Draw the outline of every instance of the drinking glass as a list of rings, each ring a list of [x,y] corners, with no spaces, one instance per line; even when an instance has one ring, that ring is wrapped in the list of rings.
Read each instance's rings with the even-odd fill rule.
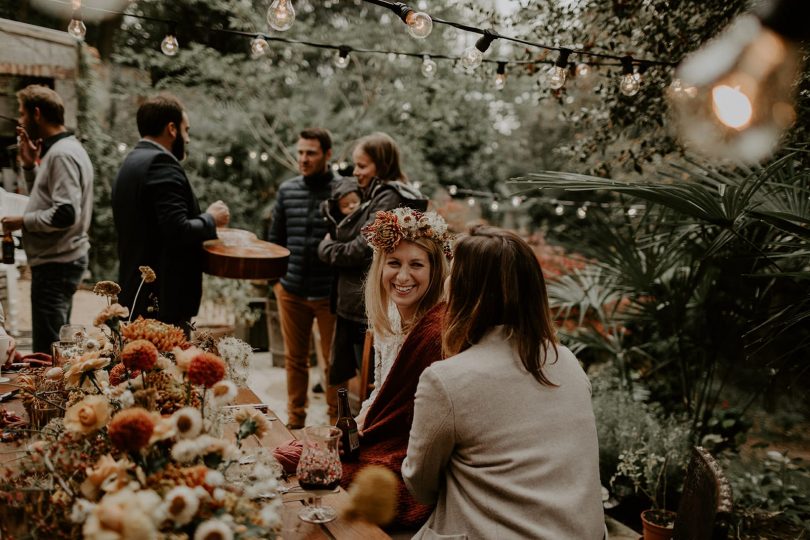
[[[340,482],[342,471],[338,449],[338,444],[342,431],[334,426],[312,426],[303,429],[303,450],[297,469],[297,474],[299,486],[312,495],[312,501],[310,505],[304,507],[299,513],[299,518],[304,521],[312,523],[325,523],[336,519],[337,513],[334,508],[327,506],[321,506],[321,496],[333,492]]]
[[[87,333],[86,329],[83,325],[73,324],[65,324],[60,327],[59,336],[60,342],[73,343],[82,346],[87,337]]]

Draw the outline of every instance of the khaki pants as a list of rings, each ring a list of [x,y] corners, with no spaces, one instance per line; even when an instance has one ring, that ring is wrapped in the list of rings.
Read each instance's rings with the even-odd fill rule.
[[[278,282],[274,287],[280,315],[280,320],[285,349],[285,364],[288,399],[287,410],[290,424],[301,425],[305,424],[309,376],[309,349],[313,320],[317,320],[321,350],[326,363],[326,379],[322,383],[326,391],[326,398],[330,422],[334,423],[337,415],[337,386],[328,386],[328,376],[330,352],[335,324],[335,315],[330,312],[329,299],[311,300],[289,293]]]

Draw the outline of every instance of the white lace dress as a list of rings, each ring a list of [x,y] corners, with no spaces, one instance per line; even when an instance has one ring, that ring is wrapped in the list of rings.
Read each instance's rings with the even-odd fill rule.
[[[392,367],[397,357],[406,337],[401,328],[401,320],[399,312],[395,304],[389,302],[388,317],[394,334],[389,336],[383,336],[374,331],[374,340],[375,367],[374,376],[374,389],[367,399],[362,403],[359,417],[364,418],[370,407],[376,398]]]

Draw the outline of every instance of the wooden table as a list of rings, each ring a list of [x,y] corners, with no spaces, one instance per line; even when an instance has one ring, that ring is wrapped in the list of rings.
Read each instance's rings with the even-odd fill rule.
[[[282,539],[287,540],[314,540],[318,539],[339,540],[362,540],[391,539],[388,535],[377,526],[361,521],[349,521],[340,517],[334,521],[324,524],[312,524],[301,521],[297,516],[308,494],[297,491],[283,495],[282,516]],[[288,442],[295,437],[278,418],[275,413],[265,406],[261,408],[270,420],[270,430],[260,439],[255,436],[242,442],[246,447],[261,446],[272,449]],[[24,443],[0,443],[0,467],[24,455]],[[337,493],[327,495],[322,498],[323,504],[334,507],[339,512],[349,504],[349,496],[341,487]],[[247,388],[241,388],[234,404],[241,405],[262,405],[260,400],[253,391]],[[25,412],[20,398],[0,403],[0,406],[23,416]],[[298,485],[294,476],[282,482],[287,487],[294,487]],[[16,388],[8,384],[0,383],[0,394]],[[12,384],[16,374],[9,374]]]

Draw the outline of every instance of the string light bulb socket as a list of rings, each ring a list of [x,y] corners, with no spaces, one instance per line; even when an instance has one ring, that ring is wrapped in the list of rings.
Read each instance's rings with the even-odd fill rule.
[[[433,61],[429,55],[424,55],[421,70],[422,75],[427,78],[432,78],[436,75],[438,67],[435,61]]]
[[[561,48],[559,54],[559,55],[553,66],[547,71],[547,78],[548,86],[553,90],[559,90],[564,86],[567,79],[568,65],[568,60],[572,51],[566,48]]]
[[[348,67],[350,60],[349,54],[351,50],[348,46],[342,46],[338,48],[338,53],[334,56],[334,62],[335,66],[340,69],[344,69]]]
[[[631,56],[625,56],[621,58],[622,68],[622,76],[620,82],[620,90],[623,95],[630,97],[634,96],[639,92],[641,84],[640,76],[637,76],[634,71],[633,60]]]
[[[411,36],[416,39],[424,39],[428,37],[432,31],[433,27],[433,21],[429,14],[419,11],[415,11],[404,3],[399,2],[392,4],[392,8],[400,18],[408,27],[408,31]]]
[[[496,75],[495,80],[495,87],[497,90],[501,90],[505,87],[506,79],[506,62],[500,61],[497,65]]]
[[[83,22],[80,10],[76,9],[73,13],[70,21],[67,28],[67,32],[73,37],[79,40],[84,40],[86,35],[86,31],[87,31],[85,23]]]
[[[490,30],[484,30],[482,35],[475,43],[475,44],[467,48],[462,55],[461,60],[462,65],[468,70],[474,70],[482,63],[484,54],[489,48],[498,35]]]
[[[163,39],[161,43],[161,51],[167,56],[173,57],[178,54],[179,50],[179,43],[176,37],[176,25],[172,24],[167,34]]]
[[[251,57],[255,59],[265,55],[269,48],[269,45],[262,35],[257,35],[251,40],[250,45]]]
[[[266,16],[266,21],[271,28],[277,31],[285,31],[291,28],[295,20],[296,15],[292,4],[292,0],[274,0],[268,9]]]

